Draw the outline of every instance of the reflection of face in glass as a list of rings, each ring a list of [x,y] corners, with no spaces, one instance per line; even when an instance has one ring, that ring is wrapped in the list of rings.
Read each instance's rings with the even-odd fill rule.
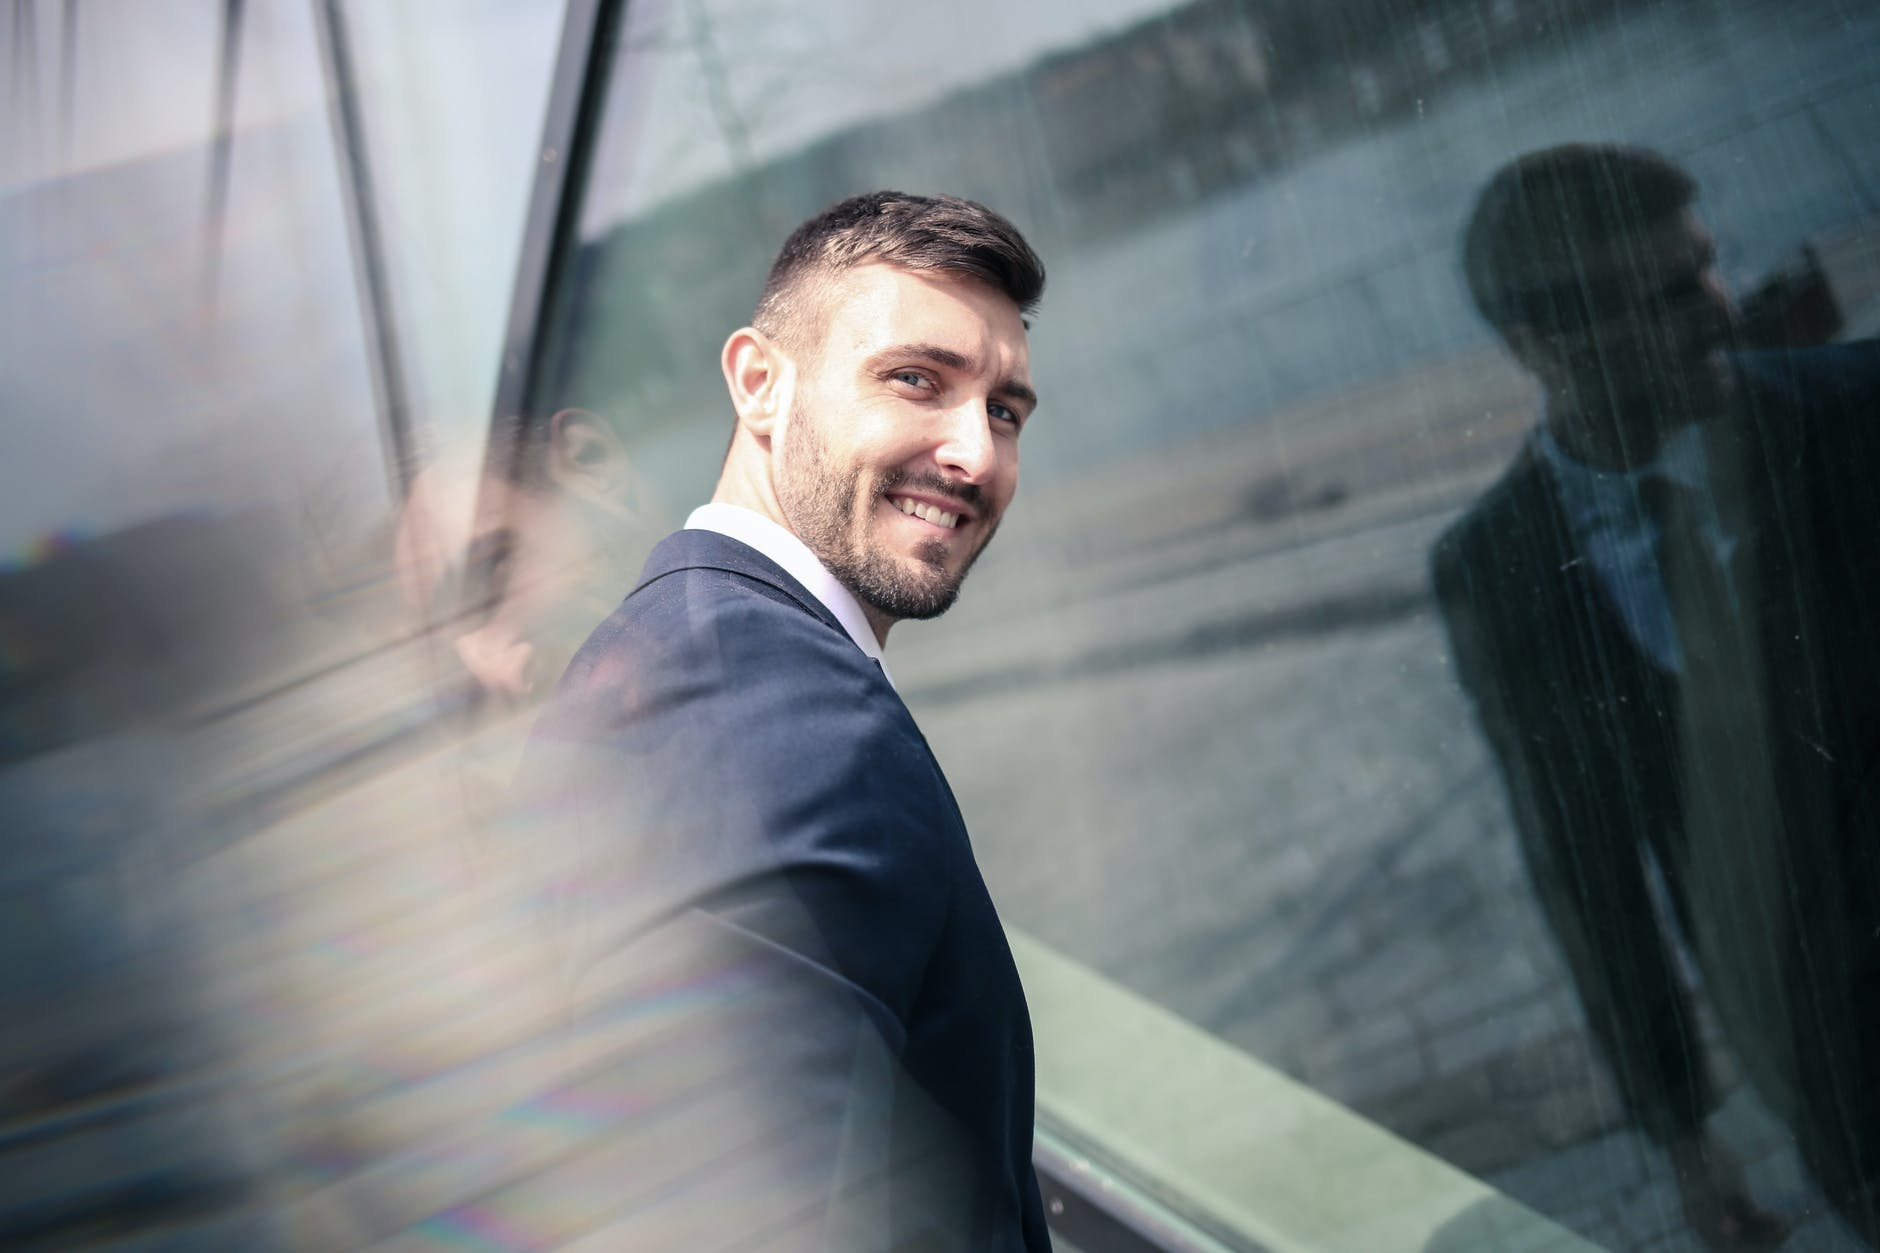
[[[1567,311],[1556,330],[1537,332],[1542,372],[1559,374],[1558,384],[1574,398],[1576,409],[1609,412],[1631,424],[1641,439],[1654,443],[1661,430],[1682,420],[1705,416],[1722,404],[1727,368],[1723,354],[1732,342],[1738,314],[1716,271],[1714,241],[1697,217],[1686,209],[1624,239],[1596,244],[1577,256],[1576,273],[1561,284],[1558,305]]]
[[[777,494],[792,529],[858,598],[887,619],[932,618],[952,605],[965,574],[994,533],[1018,483],[1018,431],[1032,408],[1025,329],[1017,307],[1003,293],[975,279],[939,272],[915,272],[877,263],[848,270],[830,285],[828,326],[821,347],[805,365],[778,455]]]
[[[652,534],[638,486],[610,429],[592,415],[568,410],[552,418],[543,483],[522,485],[487,472],[477,479],[468,535],[458,540],[450,534],[444,502],[465,490],[440,468],[426,469],[414,484],[399,530],[399,561],[409,600],[418,607],[448,606],[452,559],[462,553],[461,586],[480,598],[452,640],[454,654],[483,691],[508,698],[524,698],[555,678],[586,634],[620,596]]]
[[[477,516],[465,561],[468,586],[489,591],[488,609],[480,624],[456,637],[453,646],[459,660],[484,690],[511,698],[531,694],[549,657],[543,655],[556,635],[556,620],[569,607],[584,600],[582,590],[596,563],[584,534],[571,516],[570,503],[553,492],[534,492],[490,478],[479,493]]]
[[[1726,344],[1736,315],[1716,271],[1714,243],[1705,226],[1688,210],[1645,231],[1637,249],[1608,248],[1595,253],[1586,281],[1593,320],[1582,341],[1621,394],[1644,393],[1666,381],[1675,383],[1702,376]]]

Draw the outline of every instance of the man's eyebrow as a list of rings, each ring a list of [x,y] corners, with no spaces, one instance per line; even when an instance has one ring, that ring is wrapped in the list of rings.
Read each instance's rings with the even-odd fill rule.
[[[1038,394],[1027,384],[1015,379],[1008,379],[1001,382],[995,390],[1005,396],[1022,404],[1028,414],[1038,406]]]
[[[873,360],[877,362],[897,356],[913,356],[952,370],[964,373],[978,373],[978,363],[974,358],[944,346],[921,343],[894,346],[877,354]],[[1038,403],[1037,393],[1030,385],[1016,378],[1007,378],[998,383],[994,390],[1001,395],[1021,403],[1029,410],[1035,409]]]
[[[937,345],[922,343],[913,343],[894,346],[876,355],[882,358],[894,356],[916,356],[943,367],[964,372],[976,372],[978,364],[974,358],[952,349]]]

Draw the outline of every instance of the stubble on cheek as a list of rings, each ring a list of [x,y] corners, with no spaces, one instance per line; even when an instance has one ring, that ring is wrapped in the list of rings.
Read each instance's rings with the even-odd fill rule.
[[[996,520],[968,553],[960,555],[964,538],[921,537],[910,546],[896,537],[899,520],[883,514],[894,508],[888,494],[897,488],[928,489],[954,496],[940,477],[896,470],[881,474],[866,473],[861,465],[838,466],[817,427],[798,415],[792,418],[798,435],[787,469],[779,479],[779,495],[790,527],[837,578],[864,602],[896,620],[934,618],[953,604],[968,569],[996,531]],[[977,489],[964,498],[977,510],[984,507]]]

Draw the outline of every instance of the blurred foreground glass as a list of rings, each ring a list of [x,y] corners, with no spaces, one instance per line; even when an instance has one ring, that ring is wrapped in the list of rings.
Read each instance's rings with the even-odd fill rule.
[[[371,1014],[351,1012],[343,989],[408,953],[379,928],[411,911],[361,884],[402,882],[394,866],[428,865],[386,834],[463,807],[437,767],[350,809],[336,803],[394,762],[422,761],[464,706],[463,686],[398,593],[392,548],[404,473],[374,375],[368,311],[396,330],[396,313],[360,298],[357,211],[388,219],[393,267],[423,277],[427,228],[451,236],[464,217],[395,179],[382,200],[353,182],[332,122],[336,81],[380,108],[380,159],[399,159],[397,110],[435,101],[435,84],[385,91],[401,50],[372,29],[342,51],[375,64],[367,77],[341,78],[321,32],[343,26],[347,5],[271,1],[155,7],[22,1],[6,15],[7,121],[0,147],[0,262],[6,276],[0,359],[6,454],[0,473],[0,1130],[0,1244],[27,1249],[159,1240],[200,1248],[345,1247],[352,1196],[316,1204],[342,1121],[375,1055]],[[445,36],[462,72],[504,70],[515,94],[544,93],[558,13],[523,4],[455,15]],[[510,154],[512,219],[456,281],[493,292],[481,317],[497,327],[518,244],[537,115]],[[433,178],[465,144],[493,148],[474,101],[457,101],[458,134],[426,154]],[[453,815],[435,894],[456,896],[463,822]],[[422,345],[445,356],[459,326],[428,326]],[[405,362],[423,420],[427,369]],[[417,950],[438,962],[445,927]],[[483,346],[476,397],[495,375]]]

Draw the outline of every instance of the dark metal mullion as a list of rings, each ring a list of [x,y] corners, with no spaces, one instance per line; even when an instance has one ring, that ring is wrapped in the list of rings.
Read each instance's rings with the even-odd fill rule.
[[[212,312],[218,299],[230,180],[235,102],[238,88],[244,0],[223,0],[215,100],[212,118],[212,140],[203,253],[203,301]],[[75,3],[67,3],[68,20],[75,12]],[[69,114],[69,100],[64,112]]]
[[[540,146],[535,153],[535,178],[520,252],[495,393],[486,464],[492,474],[505,480],[515,475],[525,441],[525,425],[543,418],[533,410],[540,388],[556,311],[580,246],[580,215],[613,69],[613,54],[627,0],[568,0]]]
[[[69,169],[72,165],[76,91],[78,14],[79,0],[64,0],[62,12],[59,143],[59,160],[64,168]]]
[[[23,148],[37,140],[38,70],[39,50],[37,44],[35,13],[36,0],[15,0],[12,15],[12,63],[8,95],[15,135]],[[26,152],[21,161],[24,168],[33,168],[37,152]]]
[[[360,306],[372,376],[381,411],[381,431],[394,500],[402,503],[416,471],[408,392],[392,303],[386,257],[376,209],[375,191],[342,0],[313,0],[315,23],[319,35],[326,90],[339,160],[339,169],[354,258]]]

